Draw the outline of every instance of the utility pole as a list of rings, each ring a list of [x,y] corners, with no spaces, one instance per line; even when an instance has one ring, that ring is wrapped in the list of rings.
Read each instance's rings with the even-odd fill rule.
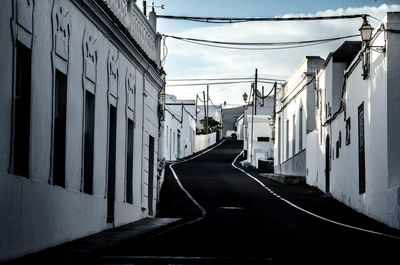
[[[197,103],[198,95],[196,94],[195,109],[195,134],[197,134],[197,113],[198,115],[197,110],[198,106]]]
[[[273,118],[275,122],[276,114],[276,98],[277,94],[276,96],[277,86],[277,82],[275,82],[274,85],[274,105]]]
[[[255,72],[255,76],[254,91],[254,115],[257,115],[257,93],[258,89],[257,91],[258,74],[258,70],[256,67]]]
[[[203,98],[204,112],[204,116],[205,122],[206,120],[206,110],[207,112],[206,107],[205,93],[203,90]],[[206,124],[205,129],[207,133],[208,127],[207,129],[207,124],[208,126],[207,121]]]
[[[208,114],[209,107],[208,109],[209,105],[208,103],[209,99],[209,86],[207,83],[207,111],[206,115],[207,113],[206,120],[206,126],[207,130],[206,128],[207,135],[209,131],[208,130],[208,120],[209,112]]]
[[[262,105],[260,106],[264,106],[264,86],[262,86]]]
[[[184,107],[183,102],[181,102],[181,129],[183,126],[183,109]]]
[[[258,71],[256,67],[255,72],[255,82],[253,86],[253,110],[252,115],[251,134],[251,140],[250,157],[250,161],[251,165],[253,161],[253,153],[254,145],[253,147],[254,129],[254,115],[256,115],[257,96],[257,87]]]

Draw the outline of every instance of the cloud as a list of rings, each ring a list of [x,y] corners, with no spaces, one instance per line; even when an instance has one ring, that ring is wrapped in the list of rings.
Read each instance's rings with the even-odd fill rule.
[[[168,38],[167,43],[169,51],[165,67],[167,74],[167,78],[205,78],[228,77],[247,77],[254,76],[255,67],[261,75],[288,76],[302,60],[306,56],[312,55],[324,58],[332,51],[339,47],[344,40],[335,41],[326,44],[294,49],[262,51],[227,50],[191,44]],[[319,21],[258,22],[201,26],[169,34],[185,37],[224,41],[251,42],[262,42],[295,41],[326,38],[357,34],[362,22],[359,18],[354,19]],[[320,11],[314,14],[286,14],[282,17],[313,16],[325,16],[359,14],[368,14],[381,20],[388,11],[400,11],[400,5],[388,5],[384,4],[378,7],[370,7],[352,8]],[[210,95],[214,103],[218,104],[226,101],[230,104],[239,104],[243,103],[242,94],[249,91],[251,84],[237,84],[235,85],[219,85],[210,87]],[[181,87],[177,88],[167,87],[167,93],[176,95],[180,98],[194,99],[197,93],[202,93],[205,87]],[[368,19],[373,27],[379,26],[379,21],[373,19]],[[266,85],[267,92],[272,85]],[[358,40],[361,38],[353,38],[350,40]]]

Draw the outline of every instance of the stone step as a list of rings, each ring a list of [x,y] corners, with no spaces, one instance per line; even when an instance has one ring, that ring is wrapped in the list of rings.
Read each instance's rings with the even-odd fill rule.
[[[260,176],[265,177],[274,181],[284,184],[302,184],[306,183],[306,177],[304,176],[287,175],[272,173],[260,173]]]

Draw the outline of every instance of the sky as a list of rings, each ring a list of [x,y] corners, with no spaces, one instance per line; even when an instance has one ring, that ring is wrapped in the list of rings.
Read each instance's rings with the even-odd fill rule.
[[[179,78],[231,78],[254,77],[256,67],[260,77],[286,79],[295,69],[305,56],[319,56],[325,59],[328,55],[342,44],[344,40],[340,40],[308,47],[279,50],[257,51],[233,50],[202,46],[168,38],[165,42],[168,52],[164,65],[167,82],[166,93],[175,95],[180,99],[196,99],[196,94],[201,95],[207,86],[171,87],[178,82],[167,80]],[[400,0],[318,0],[175,0],[155,0],[155,5],[165,5],[165,9],[156,9],[157,14],[164,15],[213,17],[272,17],[345,15],[367,13],[380,20],[389,11],[400,11]],[[261,22],[252,22],[229,24],[214,24],[175,20],[170,20],[159,18],[157,22],[157,30],[162,34],[219,41],[242,42],[262,42],[295,41],[329,38],[357,34],[362,22],[361,18],[341,20],[319,21]],[[251,84],[250,83],[223,85],[210,85],[210,98],[215,105],[222,104],[225,100],[230,107],[243,104],[243,92],[249,94]],[[258,84],[259,91],[263,85],[267,93],[272,87],[270,84]],[[369,18],[369,23],[374,27],[379,26],[379,21]],[[346,40],[361,40],[361,37],[354,37]],[[180,83],[193,83],[191,81]]]

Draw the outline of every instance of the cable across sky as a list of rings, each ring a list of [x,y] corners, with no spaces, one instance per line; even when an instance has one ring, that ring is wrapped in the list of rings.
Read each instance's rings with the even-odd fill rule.
[[[347,15],[325,16],[312,16],[290,17],[247,17],[243,18],[233,17],[204,17],[184,16],[162,15],[157,15],[157,18],[169,19],[178,20],[183,20],[196,22],[209,23],[239,23],[257,21],[300,21],[323,20],[329,20],[350,19],[367,17],[371,17],[367,14],[354,14],[352,15]]]
[[[280,42],[231,42],[221,41],[202,39],[182,37],[172,35],[168,35],[162,34],[166,38],[172,38],[178,40],[195,44],[219,48],[230,49],[253,50],[267,50],[288,49],[295,48],[304,47],[321,44],[338,40],[356,37],[361,37],[357,34],[335,37],[322,39],[304,40],[300,41]],[[254,47],[248,47],[252,45]]]

